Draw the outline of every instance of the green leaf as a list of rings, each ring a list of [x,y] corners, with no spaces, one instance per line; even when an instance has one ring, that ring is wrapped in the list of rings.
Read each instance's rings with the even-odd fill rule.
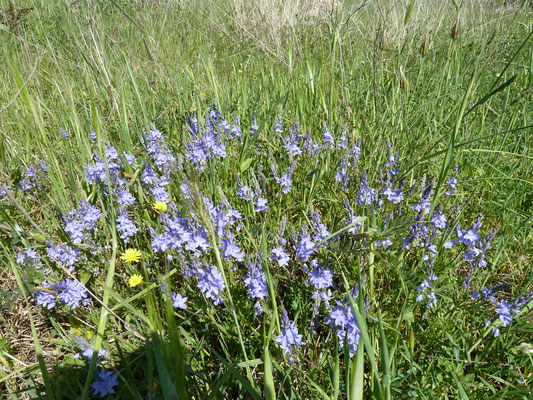
[[[242,173],[246,171],[250,166],[253,160],[253,158],[251,157],[244,160],[242,161],[240,165],[240,172]]]
[[[269,349],[267,344],[264,351],[264,384],[265,398],[268,400],[275,400],[276,396],[273,376],[272,371],[272,362]]]

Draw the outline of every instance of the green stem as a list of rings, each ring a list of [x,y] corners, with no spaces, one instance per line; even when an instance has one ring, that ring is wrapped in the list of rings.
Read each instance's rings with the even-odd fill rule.
[[[235,307],[233,302],[225,272],[219,250],[217,244],[215,235],[212,232],[211,237],[214,250],[217,266],[223,277],[226,289],[226,293],[228,298],[228,302],[232,313],[237,331],[239,340],[244,357],[247,363],[249,361],[244,344],[240,327]],[[249,365],[246,365],[246,369],[248,378],[253,388],[253,380]]]

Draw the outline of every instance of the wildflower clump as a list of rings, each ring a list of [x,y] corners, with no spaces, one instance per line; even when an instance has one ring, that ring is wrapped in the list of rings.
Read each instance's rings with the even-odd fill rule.
[[[127,275],[114,280],[111,304],[105,304],[128,332],[105,330],[102,341],[116,334],[115,343],[144,346],[142,353],[160,351],[154,341],[147,346],[149,327],[122,308],[126,304],[145,314],[163,337],[174,345],[183,340],[191,370],[220,364],[219,355],[234,356],[239,368],[253,367],[267,345],[275,361],[275,379],[300,384],[283,371],[302,366],[320,377],[324,365],[351,366],[364,337],[384,343],[400,343],[408,331],[413,344],[402,343],[401,352],[414,351],[415,337],[425,335],[434,326],[440,326],[455,313],[457,304],[469,304],[469,332],[485,329],[499,339],[512,329],[532,296],[529,288],[517,288],[512,294],[503,283],[488,287],[494,265],[493,242],[499,230],[470,203],[460,204],[464,197],[459,164],[445,176],[425,165],[411,165],[391,138],[385,138],[379,158],[373,158],[374,145],[343,126],[338,130],[325,123],[306,131],[298,121],[288,125],[280,113],[272,124],[236,118],[228,120],[213,106],[203,120],[193,113],[185,117],[178,147],[153,125],[141,133],[133,156],[106,141],[99,142],[85,165],[83,189],[90,188],[90,194],[60,214],[59,234],[27,246],[15,245],[14,257],[44,315],[68,314],[73,320],[86,318],[86,324],[93,328],[99,323],[86,315],[98,315],[95,299],[101,298],[115,244]],[[118,375],[103,365],[123,359],[122,348],[99,349],[91,391],[94,396],[112,395],[120,391]],[[94,356],[94,345],[77,336],[78,362],[88,364]],[[38,193],[37,180],[27,179],[26,191]],[[397,362],[410,371],[413,353]],[[145,285],[142,295],[131,296],[131,288]],[[446,341],[437,331],[435,346]],[[109,234],[108,226],[115,226],[119,235]],[[202,346],[201,356],[190,350]],[[470,336],[462,342],[476,341]]]

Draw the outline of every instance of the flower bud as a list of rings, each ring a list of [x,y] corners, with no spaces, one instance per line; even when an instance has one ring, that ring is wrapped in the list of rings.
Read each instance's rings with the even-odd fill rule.
[[[426,55],[428,53],[429,49],[429,47],[428,34],[426,33],[423,41],[420,47],[420,52],[422,55]]]
[[[452,39],[454,40],[458,38],[460,30],[459,29],[459,16],[457,16],[452,27],[450,34]]]

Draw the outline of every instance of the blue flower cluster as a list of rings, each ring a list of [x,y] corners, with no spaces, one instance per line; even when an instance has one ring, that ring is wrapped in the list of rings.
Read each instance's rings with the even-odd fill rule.
[[[343,302],[336,301],[336,306],[332,308],[326,321],[326,323],[335,328],[337,328],[337,335],[339,348],[343,348],[346,344],[348,346],[350,357],[353,357],[356,353],[358,348],[360,337],[360,329],[348,298],[345,298]],[[358,286],[351,293],[351,297],[355,300],[358,296]]]
[[[116,227],[123,245],[132,241],[145,245],[142,258],[153,258],[148,275],[155,279],[175,267],[180,285],[179,293],[171,292],[172,282],[161,281],[162,296],[178,311],[205,306],[202,297],[223,312],[226,290],[246,292],[249,315],[269,317],[267,279],[280,298],[272,299],[288,305],[286,292],[297,293],[305,310],[311,310],[312,330],[305,340],[317,340],[324,331],[353,357],[359,346],[361,332],[350,301],[363,295],[357,285],[347,297],[331,252],[350,262],[353,254],[360,254],[364,264],[370,252],[389,258],[401,256],[415,278],[410,299],[435,310],[444,288],[437,275],[445,258],[456,260],[463,268],[457,271],[458,280],[468,288],[478,275],[489,268],[491,243],[497,231],[483,233],[481,217],[472,223],[457,210],[448,210],[449,197],[458,193],[458,166],[446,181],[447,196],[436,198],[436,180],[423,174],[412,180],[401,175],[403,160],[390,142],[382,164],[366,171],[361,161],[366,153],[365,143],[349,134],[346,127],[338,134],[324,123],[318,135],[301,132],[298,122],[286,127],[280,111],[270,132],[253,119],[248,130],[241,130],[238,117],[232,124],[213,106],[201,124],[195,114],[188,118],[182,157],[175,154],[173,144],[154,126],[142,133],[144,152],[136,157],[117,151],[110,143],[100,142],[105,154],[95,153],[85,167],[85,176],[90,189],[109,197],[117,210]],[[96,243],[104,242],[97,233],[105,214],[86,199],[64,216],[64,241],[47,241],[46,256],[34,248],[20,249],[16,257],[18,264],[41,271],[47,266],[46,278],[35,290],[36,303],[49,310],[60,304],[74,309],[90,304],[89,291],[75,279],[61,279],[56,270],[66,269],[71,273],[80,273],[105,261],[105,243],[96,251]],[[508,326],[533,292],[513,301],[504,301],[499,294],[503,286],[473,292],[472,299],[484,298],[491,303],[503,327]],[[293,311],[282,308],[281,333],[274,339],[291,363],[305,343],[295,321],[288,318]],[[91,387],[95,396],[113,395],[118,375],[104,371],[99,363]],[[30,166],[21,187],[24,192],[37,191],[40,171]],[[314,195],[319,183],[335,189],[337,209]],[[78,337],[79,358],[90,359],[94,347]],[[266,244],[259,255],[251,243],[262,234]],[[252,139],[255,146],[248,161],[239,159]],[[213,178],[223,166],[228,172],[219,180]],[[399,219],[409,226],[408,231],[397,229]],[[304,196],[306,201],[299,204],[292,202],[294,196]],[[333,168],[325,173],[322,166],[326,161]],[[346,274],[353,283],[356,273],[351,270]],[[163,208],[149,206],[157,202],[165,202]],[[261,147],[270,140],[269,152]],[[103,358],[107,351],[101,350],[98,356]],[[369,306],[360,312],[370,313]]]
[[[78,209],[74,209],[69,212],[68,215],[64,216],[65,226],[65,231],[71,236],[72,243],[78,244],[86,239],[86,234],[95,230],[97,222],[101,219],[102,213],[95,207],[91,205],[86,201],[81,201],[79,204]]]
[[[296,325],[295,321],[290,321],[287,314],[286,310],[284,308],[282,315],[282,327],[280,335],[276,337],[275,341],[280,344],[281,349],[283,350],[284,354],[289,356],[289,363],[294,361],[293,351],[294,353],[295,348],[299,348],[304,345],[303,339],[303,335],[299,333],[298,329]]]
[[[244,284],[248,292],[248,297],[251,299],[255,299],[254,307],[255,307],[257,315],[261,315],[263,310],[262,306],[259,300],[265,299],[268,295],[267,286],[265,275],[263,270],[259,261],[248,263],[248,275],[244,280]]]
[[[52,309],[56,305],[56,301],[60,301],[60,304],[69,306],[71,309],[75,309],[81,305],[86,306],[90,305],[92,302],[85,287],[80,283],[78,281],[66,279],[56,284],[52,284],[44,280],[42,284],[42,289],[38,289],[35,294],[36,303],[48,309]]]
[[[111,371],[107,371],[107,372],[103,369],[96,369],[94,375],[94,380],[91,384],[91,389],[93,390],[93,394],[100,397],[104,397],[108,394],[115,394],[114,387],[118,385],[118,375]]]
[[[474,290],[470,296],[471,300],[476,300],[483,298],[489,301],[493,305],[494,309],[498,316],[499,321],[501,321],[501,326],[506,327],[512,322],[514,314],[518,314],[521,307],[533,298],[533,290],[518,298],[513,301],[507,301],[495,298],[497,293],[507,288],[508,285],[504,284],[499,284],[491,288],[482,287],[481,293],[476,290]],[[497,337],[501,334],[499,328],[493,326],[492,330],[494,337]],[[492,322],[488,319],[485,319],[485,323],[486,327],[490,326]]]

